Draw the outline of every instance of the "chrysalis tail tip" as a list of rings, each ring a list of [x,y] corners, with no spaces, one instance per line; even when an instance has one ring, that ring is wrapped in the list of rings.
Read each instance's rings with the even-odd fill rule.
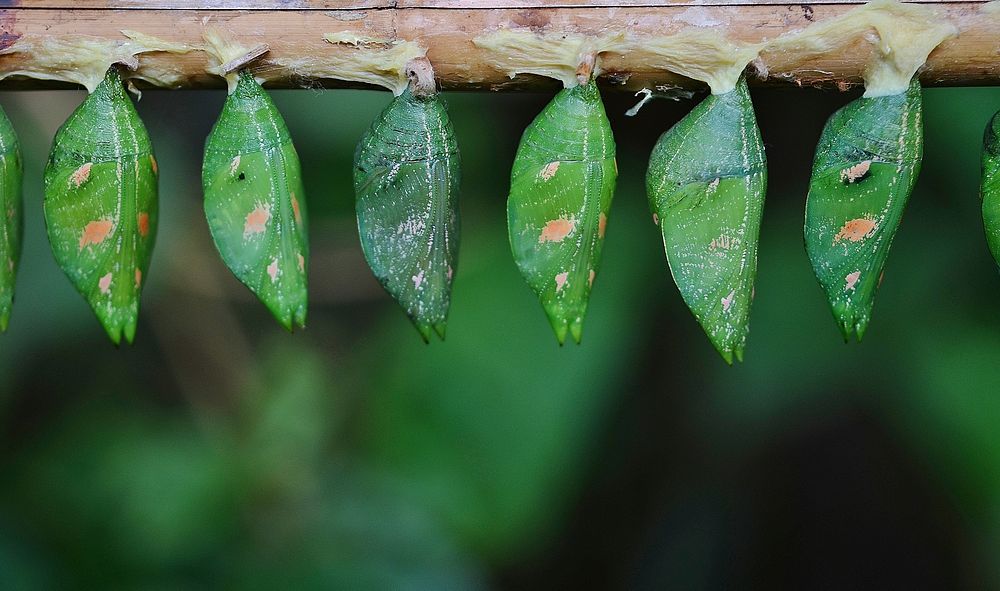
[[[293,325],[293,330],[301,330],[305,329],[306,325],[306,309],[304,305],[296,310],[294,314]]]
[[[730,348],[729,349],[723,348],[718,348],[717,351],[723,359],[729,366],[733,366],[735,362],[742,363],[744,359],[744,350],[742,346]]]
[[[570,321],[561,318],[549,317],[550,323],[560,346],[564,346],[567,339],[567,335],[571,336],[573,341],[580,346],[582,339],[582,320]]]
[[[133,321],[128,322],[124,328],[124,335],[126,340],[129,345],[133,344],[134,339],[137,327],[137,324],[135,320],[131,320]]]
[[[109,338],[115,347],[119,348],[121,344],[121,340],[122,332],[121,328],[117,327],[105,327],[106,332]]]
[[[435,334],[440,340],[444,341],[445,327],[445,323],[443,322],[432,324],[428,322],[422,322],[416,319],[411,319],[414,326],[420,334],[420,338],[424,339],[424,343],[429,345],[433,339]]]
[[[445,341],[446,324],[443,322],[432,324],[414,320],[413,323],[425,344],[430,344],[433,335],[436,335],[441,341]]]
[[[852,335],[858,343],[861,343],[867,327],[867,321],[863,319],[855,319],[852,317],[839,320],[838,324],[845,343],[850,343]]]
[[[305,328],[306,312],[305,307],[301,307],[295,310],[272,310],[273,316],[285,330],[291,333]]]
[[[550,322],[560,347],[564,346],[569,328],[567,323],[562,321],[550,318]]]
[[[116,347],[120,347],[124,338],[125,343],[130,345],[133,343],[137,327],[137,320],[133,318],[120,322],[117,322],[112,319],[105,320],[105,319],[98,317],[109,338]]]

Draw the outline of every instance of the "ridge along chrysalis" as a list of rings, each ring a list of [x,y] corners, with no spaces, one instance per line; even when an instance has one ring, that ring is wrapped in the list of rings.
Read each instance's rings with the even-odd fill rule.
[[[669,268],[682,297],[716,349],[729,365],[735,359],[741,361],[749,329],[749,318],[756,272],[759,233],[766,189],[766,162],[762,141],[745,79],[741,77],[734,90],[708,96],[678,123],[661,135],[651,154],[647,176],[647,191],[654,220],[660,227]]]
[[[459,241],[458,197],[461,173],[459,152],[453,128],[444,104],[438,97],[432,66],[426,58],[414,58],[406,64],[408,87],[386,107],[362,137],[355,152],[354,179],[359,235],[366,260],[383,287],[405,311],[425,342],[429,342],[432,331],[444,340],[453,278],[457,265]]]
[[[221,113],[206,140],[202,174],[205,213],[214,242],[224,262],[234,275],[260,299],[283,327],[292,332],[296,326],[304,328],[307,306],[307,270],[309,257],[306,206],[299,159],[286,124],[268,94],[247,69],[240,69],[235,89],[227,97]]]
[[[815,274],[826,293],[835,318],[846,342],[853,333],[860,342],[869,322],[875,293],[880,283],[889,250],[920,169],[922,154],[921,86],[915,75],[904,92],[885,96],[862,97],[851,102],[834,113],[826,123],[817,147],[807,199],[805,221],[805,244]]]
[[[508,204],[508,231],[513,255],[522,275],[541,302],[561,346],[569,332],[577,343],[581,341],[583,321],[593,282],[599,269],[601,252],[617,175],[614,139],[594,75],[595,58],[590,54],[577,70],[577,86],[562,89],[524,131],[513,163]]]
[[[992,117],[988,124],[984,134],[982,160],[982,179],[981,192],[983,221],[988,245],[995,261],[1000,265],[1000,111]]]
[[[112,341],[118,346],[122,336],[131,344],[135,335],[140,297],[154,244],[158,220],[157,164],[147,132],[127,94],[117,66],[111,66],[102,81],[57,131],[44,174],[44,215],[49,239],[56,261],[91,306]]]
[[[16,277],[20,259],[23,231],[23,221],[22,186],[23,168],[19,141],[15,131],[4,111],[0,108],[0,333],[7,330],[13,302]]]

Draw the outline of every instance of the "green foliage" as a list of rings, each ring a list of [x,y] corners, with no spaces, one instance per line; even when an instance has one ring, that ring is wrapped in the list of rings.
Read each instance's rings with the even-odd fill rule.
[[[915,76],[906,92],[896,95],[857,99],[833,114],[825,126],[817,148],[806,208],[805,227],[806,248],[815,273],[826,293],[836,320],[846,341],[853,333],[860,342],[868,325],[875,294],[879,286],[890,247],[920,169],[923,145],[921,90],[919,81]]]
[[[458,260],[459,234],[458,194],[461,176],[459,151],[452,125],[444,105],[437,95],[416,96],[408,89],[392,101],[372,124],[360,141],[355,154],[354,173],[358,227],[365,258],[381,284],[403,308],[426,343],[433,332],[444,339],[453,279]]]
[[[23,221],[22,186],[23,167],[19,142],[14,129],[4,111],[0,108],[0,332],[5,332],[8,325],[14,296],[15,282],[21,254]]]
[[[733,92],[707,97],[684,118],[660,137],[651,155],[647,177],[647,187],[651,209],[661,229],[669,267],[683,298],[726,363],[742,359],[747,335],[757,262],[758,240],[766,186],[766,164],[763,145],[745,80],[741,79]]]
[[[279,322],[288,330],[304,326],[307,312],[307,289],[308,247],[305,194],[302,183],[299,159],[284,121],[268,95],[246,70],[240,72],[237,88],[227,98],[220,116],[207,139],[202,174],[205,213],[215,244],[227,266],[268,308]]]
[[[579,344],[591,289],[600,265],[600,257],[617,175],[614,138],[596,83],[591,81],[586,84],[561,90],[524,132],[513,165],[508,206],[509,237],[515,260],[522,274],[543,305],[559,343],[563,344],[568,331]]]
[[[112,66],[104,79],[60,128],[55,136],[44,176],[45,193],[44,210],[49,240],[56,260],[76,288],[88,301],[113,342],[118,345],[123,334],[130,344],[135,334],[139,305],[139,296],[144,284],[155,239],[158,216],[157,183],[158,170],[148,135],[124,87],[117,69]]]

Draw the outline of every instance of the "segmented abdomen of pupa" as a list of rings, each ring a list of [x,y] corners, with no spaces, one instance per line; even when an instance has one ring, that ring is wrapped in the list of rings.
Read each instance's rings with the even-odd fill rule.
[[[447,111],[437,95],[414,96],[408,88],[390,103],[363,136],[356,149],[354,176],[359,233],[366,260],[381,284],[405,311],[425,341],[429,341],[432,331],[444,339],[453,279],[458,260],[459,232],[458,196],[461,175],[458,146]]]
[[[236,277],[256,295],[287,330],[304,326],[307,306],[307,286],[308,246],[306,205],[299,160],[286,124],[267,93],[248,72],[242,70],[236,89],[227,97],[221,114],[207,139],[202,173],[205,212],[213,239],[223,260]]]
[[[846,341],[853,333],[860,342],[869,322],[875,293],[880,283],[889,250],[919,171],[922,154],[921,89],[915,77],[906,92],[889,96],[859,98],[834,113],[825,125],[817,148],[806,206],[805,239],[808,254],[815,273],[826,293],[836,320]]]
[[[139,306],[139,296],[146,277],[157,228],[157,165],[147,133],[125,90],[117,70],[112,68],[93,93],[89,95],[57,132],[44,175],[45,192],[44,211],[48,235],[56,260],[78,291],[86,298],[114,343],[118,345],[123,334],[129,343],[134,339]]]
[[[982,181],[981,190],[983,219],[988,245],[995,261],[1000,265],[1000,111],[992,117],[986,128],[984,135],[982,162]]]
[[[601,253],[617,175],[614,139],[596,83],[592,82],[560,91],[523,133],[513,166],[508,206],[509,235],[514,258],[524,278],[540,300],[561,345],[568,331],[579,344],[582,333],[582,326],[592,285],[599,270]]]
[[[647,178],[647,188],[654,219],[660,226],[669,267],[684,300],[715,347],[729,364],[735,358],[741,361],[747,336],[757,262],[758,240],[766,186],[766,165],[763,146],[746,83],[742,78],[734,91],[706,98],[683,119],[660,137],[651,155]]]
[[[22,211],[22,163],[19,142],[13,127],[3,110],[0,108],[0,332],[6,331],[12,308],[17,270],[19,265],[22,239],[23,216]]]

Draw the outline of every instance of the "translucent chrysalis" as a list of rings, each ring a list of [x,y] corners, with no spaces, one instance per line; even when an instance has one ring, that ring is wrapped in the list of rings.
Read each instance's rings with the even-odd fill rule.
[[[430,341],[432,332],[444,339],[453,278],[457,264],[459,237],[458,197],[461,173],[458,147],[452,125],[444,105],[438,96],[430,63],[424,58],[415,58],[406,65],[409,86],[387,106],[360,140],[355,154],[354,181],[359,232],[365,257],[372,271],[386,290],[403,308],[425,341]]]

